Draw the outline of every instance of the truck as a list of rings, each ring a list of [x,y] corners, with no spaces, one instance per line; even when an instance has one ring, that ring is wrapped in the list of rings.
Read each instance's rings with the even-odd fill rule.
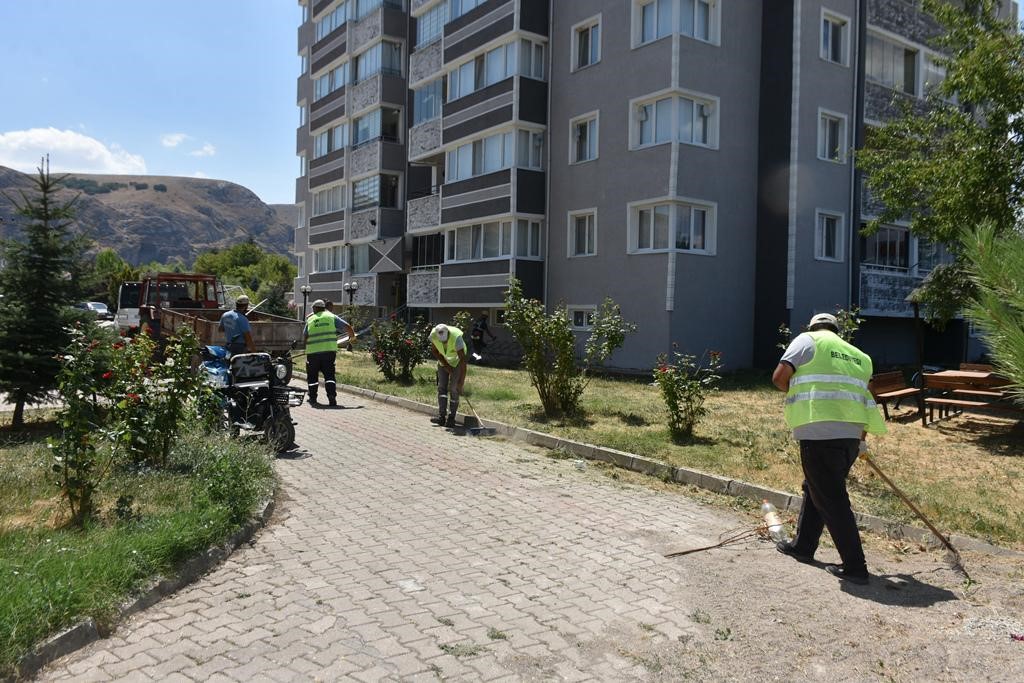
[[[143,276],[139,282],[126,282],[121,286],[120,295],[121,299],[117,319],[119,328],[127,335],[133,332],[132,295],[135,291],[134,306],[138,311],[134,331],[147,330],[156,338],[170,336],[183,327],[191,327],[202,345],[224,345],[224,334],[219,329],[220,316],[233,307],[233,300],[228,301],[224,285],[213,275],[207,274],[162,272]],[[288,350],[294,340],[301,339],[305,321],[259,312],[257,304],[246,316],[250,322],[254,342],[258,350],[274,353]]]

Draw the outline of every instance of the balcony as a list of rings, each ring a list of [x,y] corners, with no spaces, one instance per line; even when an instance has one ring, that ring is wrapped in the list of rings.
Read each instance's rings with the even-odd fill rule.
[[[410,161],[419,161],[440,152],[441,144],[441,121],[439,117],[420,124],[410,129],[409,133],[408,152]]]
[[[349,177],[357,178],[366,174],[380,170],[381,156],[381,145],[378,140],[371,140],[354,147],[350,153],[348,166],[349,170]]]
[[[434,231],[440,224],[441,213],[440,208],[440,194],[435,192],[427,196],[411,199],[407,203],[407,228],[410,233]]]
[[[416,50],[410,57],[409,76],[410,83],[415,83],[426,79],[440,72],[443,67],[442,40],[436,40],[431,43]]]
[[[884,270],[862,265],[860,269],[860,305],[862,314],[892,317],[911,317],[913,308],[905,299],[921,283],[922,279],[903,270]]]
[[[356,282],[358,287],[352,299],[353,305],[366,306],[379,306],[377,292],[378,277],[376,273],[347,277],[345,282]],[[345,301],[347,304],[347,297]]]
[[[425,306],[440,304],[440,266],[423,266],[415,269],[407,275],[406,299],[409,306]]]
[[[350,111],[355,112],[360,112],[379,103],[381,94],[381,74],[377,73],[368,77],[350,88]]]

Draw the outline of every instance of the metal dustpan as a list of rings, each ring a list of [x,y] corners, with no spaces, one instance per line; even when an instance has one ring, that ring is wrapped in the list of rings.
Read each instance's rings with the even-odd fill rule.
[[[493,428],[485,427],[482,422],[478,414],[470,401],[464,395],[462,399],[470,408],[473,414],[473,419],[475,422],[475,426],[470,426],[470,418],[467,416],[464,421],[464,423],[467,434],[474,436],[494,436],[497,431]]]

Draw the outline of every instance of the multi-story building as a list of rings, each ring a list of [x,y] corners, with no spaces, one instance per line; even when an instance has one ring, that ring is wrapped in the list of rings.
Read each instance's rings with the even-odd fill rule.
[[[906,224],[887,225],[867,238],[859,230],[878,213],[852,163],[851,151],[864,142],[864,130],[891,117],[900,98],[925,107],[925,97],[943,77],[934,47],[940,28],[913,0],[441,0],[318,0],[298,32],[305,71],[299,81],[301,174],[296,197],[306,210],[295,237],[302,270],[296,283],[344,300],[344,284],[356,283],[355,303],[390,310],[403,304],[426,311],[433,321],[450,320],[455,311],[489,309],[500,335],[500,309],[510,276],[522,280],[527,295],[566,305],[574,328],[585,333],[601,300],[611,296],[638,328],[610,363],[621,368],[649,369],[657,355],[676,347],[691,354],[718,349],[730,367],[774,364],[780,324],[799,329],[813,313],[857,304],[868,319],[860,343],[883,365],[915,360],[915,337],[906,296],[943,256],[942,249],[910,234]],[[942,344],[963,345],[966,336],[954,326]]]

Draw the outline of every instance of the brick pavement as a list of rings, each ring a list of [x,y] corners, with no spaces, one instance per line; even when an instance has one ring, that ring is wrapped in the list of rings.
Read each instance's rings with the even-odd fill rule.
[[[754,518],[704,506],[675,492],[623,483],[592,465],[578,472],[570,461],[550,459],[540,450],[498,440],[455,436],[429,424],[426,416],[342,394],[341,402],[359,410],[296,410],[302,457],[277,460],[283,491],[274,520],[258,537],[201,580],[126,621],[113,636],[56,662],[41,674],[42,680],[277,681],[481,680],[490,681],[549,680],[584,681],[768,678],[825,680],[839,676],[859,680],[882,678],[893,665],[934,680],[960,680],[959,672],[1006,674],[1024,670],[1018,649],[962,634],[965,605],[924,575],[898,589],[877,580],[867,595],[845,590],[818,568],[793,563],[764,542],[672,559],[661,557],[668,550],[705,545]]]

